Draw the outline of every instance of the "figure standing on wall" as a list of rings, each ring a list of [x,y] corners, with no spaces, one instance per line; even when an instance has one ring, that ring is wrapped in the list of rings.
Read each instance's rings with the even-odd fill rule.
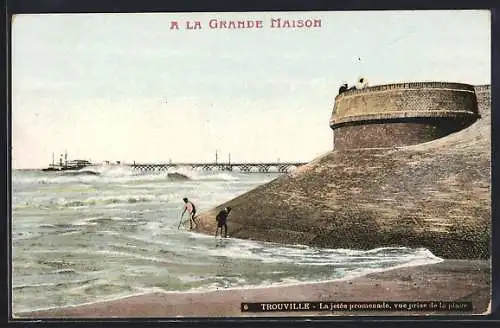
[[[348,90],[348,85],[349,84],[345,83],[341,85],[339,89],[339,94],[341,94],[346,91]]]

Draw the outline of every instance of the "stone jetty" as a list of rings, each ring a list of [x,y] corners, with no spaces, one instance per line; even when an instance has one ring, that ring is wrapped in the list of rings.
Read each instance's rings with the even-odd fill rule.
[[[215,214],[224,207],[229,205],[233,209],[228,219],[228,234],[233,237],[290,244],[300,244],[331,248],[368,249],[393,246],[424,247],[440,257],[452,259],[486,259],[490,257],[491,214],[491,152],[490,86],[477,86],[473,89],[477,98],[478,118],[472,124],[433,140],[414,144],[366,148],[346,147],[350,144],[344,139],[342,148],[331,151],[290,173],[285,174],[269,182],[199,215],[197,231],[213,235],[216,227]]]

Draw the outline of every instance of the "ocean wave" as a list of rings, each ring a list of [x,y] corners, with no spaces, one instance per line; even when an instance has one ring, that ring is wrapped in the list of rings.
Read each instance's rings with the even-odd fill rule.
[[[20,231],[14,231],[14,229],[13,228],[12,235],[12,239],[14,242],[32,238],[35,238],[40,236],[40,233],[38,232]]]
[[[46,229],[47,233],[51,233],[61,235],[84,233],[83,227],[100,226],[108,224],[113,224],[119,222],[123,225],[146,225],[146,220],[133,217],[124,217],[112,216],[110,217],[92,217],[80,219],[76,221],[71,223],[59,224],[42,224],[38,225],[38,229]],[[121,234],[119,232],[107,231],[100,231],[100,233],[105,233],[110,235],[114,234],[119,235]]]
[[[354,267],[347,270],[336,269],[314,277],[307,274],[295,276],[284,271],[270,271],[271,276],[265,275],[258,279],[236,273],[229,275],[225,274],[221,275],[215,272],[203,274],[184,273],[173,276],[168,273],[164,276],[158,276],[156,267],[133,270],[129,267],[124,268],[123,274],[138,274],[156,272],[153,276],[145,274],[146,280],[133,286],[123,284],[122,280],[124,276],[120,275],[111,280],[107,279],[103,280],[91,279],[64,282],[15,285],[13,289],[15,293],[19,293],[25,289],[37,288],[66,288],[65,294],[66,304],[53,304],[52,300],[47,299],[49,306],[42,308],[33,305],[15,304],[17,308],[15,312],[30,311],[58,308],[62,306],[70,306],[92,304],[99,302],[121,299],[127,297],[157,293],[161,293],[173,295],[178,294],[186,294],[224,290],[230,290],[253,289],[282,286],[290,286],[304,284],[314,284],[335,281],[344,281],[364,276],[368,274],[387,271],[392,269],[437,263],[443,260],[433,256],[432,258],[415,258],[409,261],[404,261],[385,267],[368,268],[364,267]],[[112,257],[131,257],[155,263],[172,264],[169,260],[146,256],[140,256],[126,252],[106,251],[97,251],[101,254]],[[395,253],[399,250],[409,253],[422,251],[418,250],[396,248],[381,249],[355,252],[359,255],[363,253],[376,253],[380,255],[384,252]],[[423,250],[422,254],[432,254]]]
[[[209,249],[206,251],[207,255],[216,256],[221,256],[243,260],[256,260],[262,263],[277,263],[290,264],[304,266],[342,266],[370,268],[371,267],[389,266],[418,261],[436,261],[441,259],[425,248],[390,247],[386,247],[368,250],[330,249],[319,248],[302,245],[293,245],[285,246],[272,243],[265,243],[246,240],[231,239],[227,240],[221,240],[221,247],[214,249]]]
[[[11,288],[14,290],[29,289],[35,289],[47,287],[60,287],[58,288],[71,287],[81,285],[85,285],[90,283],[99,279],[100,278],[88,278],[90,279],[85,279],[68,281],[46,282],[33,283],[29,284],[23,284],[15,285]]]
[[[83,169],[79,171],[64,171],[60,173],[62,177],[63,176],[87,176],[85,175],[92,176],[97,176],[102,175],[98,172],[97,172],[90,170],[83,170]]]
[[[214,245],[214,237],[190,232],[176,235],[175,231],[164,231],[165,238],[147,239],[128,235],[126,239],[132,239],[149,244],[156,245],[162,249],[166,248],[171,251],[175,251],[173,244],[183,245],[182,252],[183,256],[193,261],[198,261],[210,263],[222,258],[230,260],[258,262],[264,264],[278,264],[308,267],[321,267],[332,266],[338,268],[343,267],[350,270],[356,268],[369,269],[416,263],[431,263],[442,260],[425,248],[387,247],[368,250],[328,249],[319,248],[303,245],[288,245],[284,246],[279,244],[239,239],[234,238],[228,239],[216,240]],[[151,225],[151,230],[158,231],[158,225]],[[186,240],[190,238],[199,240],[196,242]],[[204,254],[201,259],[198,254]]]
[[[49,261],[53,269],[50,274],[56,274],[71,281],[56,283],[45,281],[38,283],[18,283],[14,289],[16,293],[33,293],[32,288],[43,290],[61,289],[61,293],[65,292],[66,303],[78,303],[90,297],[101,300],[109,297],[122,290],[123,279],[134,281],[134,287],[128,291],[132,294],[139,290],[144,292],[153,290],[174,293],[207,291],[225,289],[260,288],[264,287],[346,280],[376,272],[381,272],[396,268],[436,263],[443,261],[424,248],[387,247],[369,250],[329,249],[322,249],[301,245],[283,245],[272,243],[235,239],[214,240],[213,236],[198,235],[194,233],[176,233],[176,237],[182,241],[184,236],[196,239],[189,244],[180,242],[171,235],[166,238],[143,239],[141,243],[130,242],[130,239],[140,239],[134,235],[125,236],[111,231],[125,239],[107,243],[107,249],[92,250],[92,256],[106,259],[107,263],[119,263],[119,267],[108,268],[114,274],[106,274],[105,279],[98,282],[91,280],[77,280],[70,268],[60,268],[61,261]],[[214,243],[224,243],[225,247],[214,247]],[[259,265],[259,271],[254,271],[248,268]],[[103,289],[102,295],[97,295],[97,289]],[[158,225],[152,225],[151,229],[156,229]]]
[[[170,168],[166,170],[156,171],[148,171],[134,170],[131,166],[117,165],[103,165],[97,166],[87,167],[77,171],[61,171],[46,172],[40,171],[18,172],[14,172],[12,181],[14,185],[20,185],[33,184],[37,185],[78,183],[109,182],[125,183],[130,182],[161,181],[170,181],[174,182],[194,180],[215,181],[232,181],[239,180],[238,173],[230,173],[214,171],[204,171],[185,167],[177,168]]]
[[[81,199],[76,199],[64,197],[45,199],[36,199],[29,200],[22,204],[13,204],[14,209],[31,208],[43,208],[47,209],[56,208],[77,208],[94,206],[99,205],[109,206],[114,205],[132,204],[141,203],[159,203],[178,202],[182,199],[181,195],[170,193],[172,194],[161,194],[133,194],[102,196],[94,196]]]

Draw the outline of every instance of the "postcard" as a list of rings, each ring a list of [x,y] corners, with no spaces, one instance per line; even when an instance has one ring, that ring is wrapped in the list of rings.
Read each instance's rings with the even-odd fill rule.
[[[12,122],[11,305],[13,318],[104,318],[117,317],[162,318],[290,316],[330,316],[481,315],[489,313],[491,293],[491,229],[490,12],[486,10],[451,10],[447,11],[356,11],[40,14],[15,15],[12,22]]]

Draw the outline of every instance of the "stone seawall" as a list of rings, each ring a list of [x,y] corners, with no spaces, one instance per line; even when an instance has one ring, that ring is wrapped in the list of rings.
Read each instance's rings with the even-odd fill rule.
[[[423,120],[416,118],[411,119],[400,119],[360,121],[355,125],[344,125],[336,128],[334,132],[334,146],[335,150],[351,149],[359,148],[398,147],[417,144],[434,140],[448,135],[462,128],[466,127],[467,123],[457,120],[448,120],[442,121],[441,118]]]
[[[334,149],[346,149],[411,145],[429,141],[444,136],[462,129],[471,124],[478,118],[477,101],[474,87],[470,85],[454,83],[435,82],[393,84],[370,87],[359,90],[351,90],[338,95],[335,100],[335,104],[330,121],[330,126],[334,131]]]
[[[424,247],[443,258],[467,259],[490,258],[491,214],[491,191],[490,152],[491,148],[490,95],[489,88],[482,87],[478,95],[480,117],[475,123],[460,131],[433,141],[412,146],[389,149],[356,149],[330,152],[297,169],[206,212],[200,214],[198,231],[212,235],[215,230],[215,212],[228,205],[233,208],[228,220],[229,234],[234,237],[293,244],[303,244],[321,247],[336,248],[367,249],[391,246]]]

